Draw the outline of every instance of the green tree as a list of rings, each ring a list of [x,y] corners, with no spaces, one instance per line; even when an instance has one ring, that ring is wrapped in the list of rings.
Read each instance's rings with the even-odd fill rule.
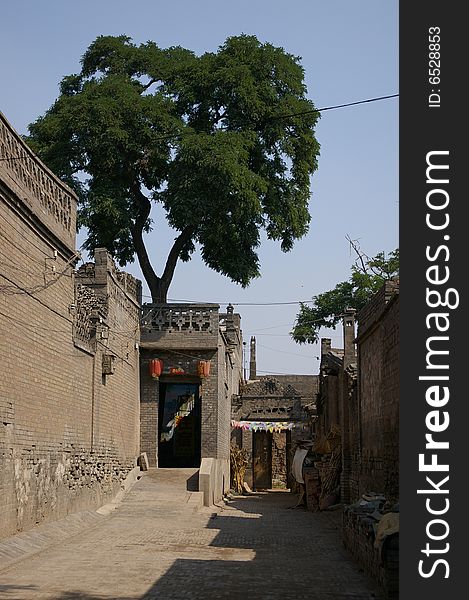
[[[291,336],[297,343],[314,343],[318,341],[320,327],[333,328],[339,323],[346,308],[353,308],[359,311],[369,301],[372,295],[378,291],[385,281],[396,278],[399,273],[399,249],[390,252],[387,257],[383,251],[371,258],[361,253],[355,242],[349,240],[358,257],[352,269],[351,277],[346,281],[339,283],[333,289],[313,297],[313,305],[301,304]]]
[[[180,47],[160,48],[153,42],[136,45],[127,37],[100,36],[92,43],[81,59],[81,73],[65,77],[60,84],[60,96],[47,112],[30,126],[27,141],[49,167],[74,189],[79,197],[79,225],[87,228],[86,250],[105,245],[122,267],[137,257],[154,302],[165,302],[177,260],[188,261],[198,244],[205,264],[245,287],[259,274],[258,250],[262,228],[270,239],[279,241],[285,253],[309,230],[310,177],[317,168],[319,146],[313,131],[319,115],[305,95],[304,72],[297,57],[249,35],[228,38],[216,53],[198,55]],[[169,250],[164,268],[158,275],[150,262],[144,240],[155,224],[150,219],[152,201],[163,205],[169,225],[178,232],[173,245]]]

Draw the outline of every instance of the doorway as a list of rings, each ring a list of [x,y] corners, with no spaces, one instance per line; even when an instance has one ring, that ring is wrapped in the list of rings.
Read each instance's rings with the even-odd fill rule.
[[[272,433],[265,431],[258,431],[253,433],[253,486],[255,490],[261,490],[270,489],[272,486]]]
[[[201,402],[199,394],[199,384],[178,382],[161,382],[159,389],[158,442],[158,466],[165,468],[179,467],[184,468],[199,467],[201,458]]]

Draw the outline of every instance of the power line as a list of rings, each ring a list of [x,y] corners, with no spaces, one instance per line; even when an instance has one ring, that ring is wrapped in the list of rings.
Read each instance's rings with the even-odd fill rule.
[[[1,276],[14,286],[46,308],[55,314],[69,323],[72,323],[71,319],[68,318],[54,309],[44,302],[38,298],[34,296],[31,292],[19,285],[15,282],[3,274],[0,274]]]
[[[30,336],[35,335],[34,344],[40,346],[53,355],[57,355],[57,343],[55,340],[51,340],[49,345],[45,342],[48,340],[47,336],[43,336],[35,330],[39,328],[29,323],[22,322],[0,311],[0,315],[1,315],[12,322],[24,326],[30,332]],[[74,358],[86,356],[77,352],[80,350],[76,347],[77,353],[60,352],[60,357]],[[60,331],[51,329],[48,331],[54,331],[57,333],[63,333]],[[11,346],[13,352],[17,345],[13,344]],[[62,332],[66,334],[71,332]]]
[[[12,263],[10,259],[7,255],[0,251],[0,265],[3,265],[8,268],[22,273],[29,276],[38,276],[38,270],[34,271],[27,269],[25,269],[13,262]],[[43,276],[47,273],[43,272]]]
[[[20,319],[11,316],[1,311],[0,310],[0,315],[10,320],[16,324],[26,327],[32,330],[45,331],[49,333],[54,333],[63,334],[67,335],[71,333],[71,330],[62,330],[43,326],[39,325],[35,325],[29,321],[24,321]]]
[[[338,105],[330,106],[318,109],[313,109],[296,113],[281,115],[277,117],[270,117],[273,119],[289,118],[290,117],[301,116],[307,114],[318,113],[336,109],[368,103],[374,102],[397,97],[400,95],[398,94],[393,94],[391,95],[383,96],[352,102]]]
[[[294,327],[299,324],[295,322],[293,323],[280,324],[273,326],[250,330],[250,333],[256,333],[256,332],[268,330],[280,327]],[[302,320],[302,325],[309,325],[320,322],[325,320],[321,318],[319,319],[308,319]],[[322,327],[329,328],[334,328],[335,326],[331,324],[330,326],[325,325]]]
[[[35,325],[29,321],[25,321],[12,316],[0,311],[0,315],[6,318],[19,325],[29,328],[30,330],[45,331],[49,333],[54,333],[63,334],[67,335],[71,333],[71,330],[62,330],[41,325]],[[138,331],[138,327],[131,330],[124,330],[120,331],[114,330],[110,328],[107,329],[108,333],[116,336],[120,336],[128,340],[127,346],[131,341],[136,341],[136,335]],[[129,334],[133,332],[134,336]]]
[[[256,368],[256,372],[258,373],[262,373],[270,375],[294,375],[296,374],[289,372],[291,373],[279,372],[269,371],[261,370]],[[309,372],[308,375],[310,375]]]
[[[291,335],[287,333],[283,334],[261,333],[257,333],[256,332],[255,337],[266,337],[264,336],[271,337],[287,337],[291,339],[292,339]],[[342,341],[342,337],[340,334],[328,333],[326,337],[331,338],[337,340]],[[249,331],[245,331],[246,335],[248,335],[252,332]],[[325,327],[321,329],[327,329]],[[314,342],[317,343],[319,342]]]
[[[265,346],[261,344],[258,344],[259,347],[272,351],[284,354],[287,354],[299,357],[308,359],[309,360],[315,356],[308,356],[290,352],[272,348]]]
[[[256,338],[260,336],[280,337],[291,337],[290,334],[286,333],[284,334],[280,334],[262,333],[256,333]],[[251,333],[250,331],[246,331],[246,334],[250,334]]]
[[[97,339],[97,344],[101,345],[105,350],[114,355],[118,358],[123,362],[126,362],[134,371],[134,366],[128,359],[129,352],[127,355],[127,359],[117,353],[116,351],[109,347],[101,341]],[[127,348],[128,350],[128,345]]]
[[[291,301],[287,302],[260,302],[256,303],[242,302],[216,301],[211,300],[210,303],[219,304],[221,305],[226,304],[230,304],[233,306],[267,306],[290,305],[295,305],[314,302],[314,300]],[[176,299],[168,298],[168,300],[172,302],[176,302],[198,304],[202,304],[206,303],[205,301],[195,300],[180,299]],[[151,296],[147,295],[142,295],[142,297],[151,298]]]
[[[167,348],[163,348],[165,349],[161,352],[173,354],[184,357],[193,359],[202,360],[207,360],[206,356],[204,357],[199,356],[195,354],[190,355],[185,353],[180,352]]]
[[[351,102],[315,109],[312,109],[295,113],[289,113],[282,115],[268,117],[273,120],[282,119],[310,114],[319,113],[328,111],[368,103],[375,102],[398,97],[398,93],[389,95]],[[168,134],[154,138],[154,141],[182,138],[186,135],[190,135],[197,134],[197,132],[192,133]],[[4,157],[0,157],[0,161],[19,160],[27,158],[31,158],[31,156],[25,155],[21,156]]]
[[[0,286],[0,292],[7,294],[29,294],[27,295],[35,294],[41,291],[43,291],[57,282],[66,274],[66,272],[76,258],[80,256],[80,252],[76,252],[65,264],[65,267],[60,273],[56,274],[54,279],[53,279],[47,283],[28,288],[24,288],[11,280],[2,273],[0,275],[6,279],[14,285],[11,286]]]

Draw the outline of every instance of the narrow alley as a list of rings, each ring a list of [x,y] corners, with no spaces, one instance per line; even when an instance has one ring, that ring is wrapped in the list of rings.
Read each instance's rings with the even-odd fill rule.
[[[150,469],[135,484],[116,508],[107,514],[89,513],[82,515],[82,526],[72,528],[70,517],[0,542],[0,596],[6,600],[144,600],[217,599],[240,600],[246,598],[264,600],[285,599],[337,600],[344,599],[367,600],[381,597],[341,546],[341,511],[313,513],[300,508],[292,509],[298,497],[285,491],[263,492],[241,497],[233,497],[224,504],[209,509],[202,506],[201,492],[192,492],[195,469]]]

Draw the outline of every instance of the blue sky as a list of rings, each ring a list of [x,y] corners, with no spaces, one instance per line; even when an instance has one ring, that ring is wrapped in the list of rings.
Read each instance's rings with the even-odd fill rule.
[[[46,111],[58,95],[58,84],[62,77],[79,70],[79,58],[98,35],[128,35],[137,43],[152,40],[163,47],[181,45],[197,52],[215,51],[229,35],[252,34],[300,57],[305,70],[308,95],[318,108],[398,93],[398,0],[365,0],[353,3],[348,0],[301,0],[286,2],[260,0],[225,3],[211,0],[162,2],[155,0],[83,0],[79,2],[67,0],[19,0],[3,5],[0,29],[1,76],[0,109],[20,133],[26,133],[28,124]],[[359,239],[362,249],[369,255],[394,249],[398,243],[398,98],[388,100],[325,112],[317,128],[317,137],[321,145],[318,170],[311,180],[311,226],[308,235],[297,243],[291,253],[283,254],[276,243],[264,241],[260,252],[262,276],[245,290],[205,267],[197,255],[190,263],[178,265],[169,298],[220,302],[223,309],[228,302],[261,303],[306,300],[348,278],[353,260],[345,236]],[[245,340],[256,334],[259,373],[318,373],[318,346],[298,346],[288,336],[298,309],[295,305],[275,306],[238,306]],[[150,255],[158,267],[168,250],[172,236],[170,231],[163,231],[148,241]],[[322,330],[321,337],[331,337],[334,345],[341,345],[341,331]],[[140,277],[135,263],[126,269]],[[161,225],[162,215],[154,214]]]

